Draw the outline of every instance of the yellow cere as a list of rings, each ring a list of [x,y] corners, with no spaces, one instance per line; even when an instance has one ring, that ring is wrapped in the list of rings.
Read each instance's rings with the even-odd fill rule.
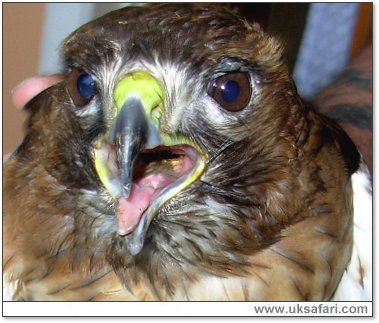
[[[143,71],[137,71],[127,75],[119,81],[115,88],[114,97],[117,109],[117,113],[119,112],[127,98],[134,96],[141,99],[147,116],[154,126],[159,130],[159,119],[162,114],[163,104],[163,97],[164,97],[162,88],[158,80],[148,73]],[[171,146],[182,144],[187,144],[194,146],[193,142],[184,136],[170,134],[160,133],[161,138],[164,145]],[[198,146],[194,147],[199,151],[201,151]]]
[[[134,96],[138,98],[142,101],[146,115],[159,132],[159,119],[162,114],[163,104],[163,91],[159,82],[151,75],[142,71],[138,71],[127,75],[119,81],[115,88],[114,97],[116,105],[116,119],[124,103],[127,99]],[[189,185],[201,176],[205,168],[208,157],[203,151],[188,138],[182,135],[174,134],[169,134],[160,132],[160,136],[163,144],[167,146],[172,146],[184,144],[192,145],[198,152],[201,152],[200,158],[197,160],[197,164],[187,177],[182,179],[175,188],[163,194],[173,196],[185,187]],[[121,187],[117,178],[109,163],[108,157],[109,153],[104,143],[102,138],[96,143],[94,151],[95,167],[100,179],[113,198],[117,199],[121,193]],[[156,202],[154,208],[159,207],[160,203]]]
[[[118,112],[121,109],[126,99],[133,96],[140,98],[144,106],[146,114],[156,127],[158,128],[159,124],[159,117],[162,113],[163,101],[163,90],[159,83],[153,76],[146,72],[142,71],[138,71],[127,75],[116,85],[114,96]]]

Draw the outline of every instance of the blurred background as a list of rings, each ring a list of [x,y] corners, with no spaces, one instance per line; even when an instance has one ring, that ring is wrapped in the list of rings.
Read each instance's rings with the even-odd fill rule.
[[[265,3],[259,4],[242,3],[229,5],[236,7],[245,19],[257,22],[270,33],[279,37],[285,45],[287,59],[301,95],[307,99],[311,99],[323,88],[331,83],[341,72],[361,51],[364,47],[372,43],[372,3]],[[65,37],[82,24],[107,12],[128,5],[141,5],[143,4],[111,3],[3,3],[3,154],[14,150],[22,139],[22,128],[26,115],[12,106],[11,90],[24,79],[36,74],[50,74],[59,72],[60,68],[58,50],[59,45]]]

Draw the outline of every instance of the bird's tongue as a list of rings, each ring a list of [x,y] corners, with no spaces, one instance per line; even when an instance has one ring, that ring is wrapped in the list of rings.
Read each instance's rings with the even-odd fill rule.
[[[154,190],[150,188],[140,187],[136,185],[133,185],[129,198],[122,197],[119,199],[117,213],[116,211],[118,222],[118,234],[125,235],[133,231],[138,224],[144,211],[149,207]]]
[[[130,195],[128,197],[122,196],[119,199],[116,214],[118,222],[118,233],[121,235],[126,235],[134,231],[140,221],[142,216],[162,190],[171,184],[193,167],[194,161],[187,156],[183,156],[179,165],[177,166],[175,171],[163,171],[151,173],[136,179],[132,184]]]
[[[121,235],[125,235],[133,231],[138,224],[143,214],[150,205],[157,192],[175,180],[176,179],[167,175],[159,174],[152,174],[132,184],[131,192],[128,198],[122,197],[119,200],[117,212],[118,224],[118,233]]]

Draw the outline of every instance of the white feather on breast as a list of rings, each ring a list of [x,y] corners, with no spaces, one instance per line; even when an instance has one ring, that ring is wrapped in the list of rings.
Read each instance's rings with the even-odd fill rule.
[[[351,260],[343,276],[332,300],[335,301],[372,301],[372,193],[370,177],[367,167],[362,164],[360,168],[352,177],[354,212],[354,242]]]

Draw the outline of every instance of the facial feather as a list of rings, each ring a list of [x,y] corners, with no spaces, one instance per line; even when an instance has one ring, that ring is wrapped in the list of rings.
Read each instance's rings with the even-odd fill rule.
[[[30,114],[24,141],[5,167],[5,236],[6,260],[16,257],[26,269],[16,273],[11,283],[23,281],[25,292],[14,298],[27,299],[93,299],[105,297],[110,290],[124,299],[204,299],[193,286],[202,289],[202,283],[217,286],[217,293],[206,295],[210,299],[220,299],[220,287],[231,288],[231,281],[238,280],[239,292],[227,291],[233,299],[326,299],[330,298],[349,260],[352,242],[349,234],[352,224],[350,176],[358,167],[359,156],[353,144],[342,130],[303,105],[285,64],[281,44],[258,27],[241,20],[236,14],[218,5],[175,5],[168,4],[124,9],[109,14],[82,27],[67,38],[62,49],[67,64],[92,74],[97,83],[97,94],[88,105],[79,108],[74,105],[64,82],[49,89],[30,102],[27,108]],[[94,165],[93,146],[111,128],[114,116],[114,88],[123,76],[140,70],[150,74],[165,90],[163,113],[160,118],[160,132],[177,136],[185,136],[208,155],[206,168],[198,179],[165,202],[159,209],[148,229],[141,252],[133,256],[128,250],[128,241],[117,233],[116,203],[100,180]],[[214,79],[237,71],[249,74],[252,95],[246,107],[236,113],[226,110],[208,94],[208,83]],[[265,284],[271,272],[276,272],[273,281],[284,281],[285,289],[274,292],[275,287]],[[44,269],[30,278],[30,265],[35,257]],[[53,279],[62,276],[66,278],[57,286],[51,286]],[[326,248],[312,248],[308,240],[319,243]],[[330,263],[334,270],[325,273],[326,263]],[[278,262],[281,268],[272,268]]]

